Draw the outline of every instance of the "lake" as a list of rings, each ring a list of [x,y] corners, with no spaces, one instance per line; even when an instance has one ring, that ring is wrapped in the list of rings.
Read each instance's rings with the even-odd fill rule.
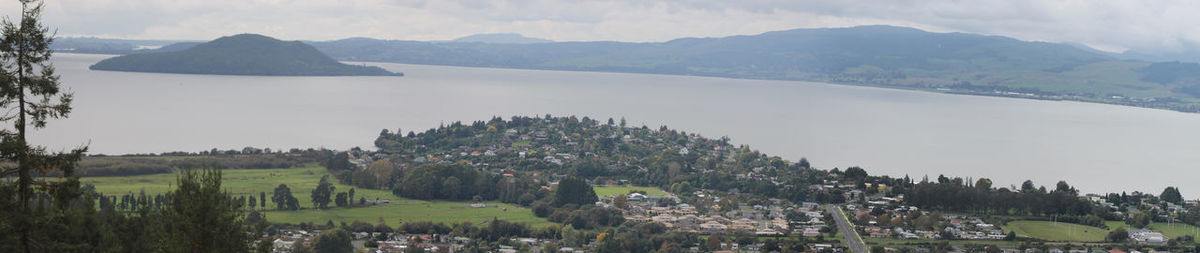
[[[728,136],[734,142],[794,161],[806,157],[819,168],[862,166],[871,174],[935,178],[939,175],[992,178],[996,186],[1018,185],[1027,178],[1049,188],[1062,179],[1086,192],[1137,190],[1158,194],[1167,186],[1180,186],[1185,197],[1200,197],[1200,187],[1192,181],[1200,177],[1200,114],[1099,104],[942,94],[925,92],[804,82],[635,74],[499,69],[375,63],[368,64],[406,73],[406,77],[276,77],[163,74],[91,71],[86,68],[109,55],[56,54],[54,61],[64,85],[77,94],[70,119],[51,121],[48,127],[34,133],[31,141],[59,149],[89,144],[92,154],[117,154],[264,147],[275,149],[322,147],[341,150],[357,146],[369,149],[381,129],[423,130],[456,121],[486,120],[494,116],[578,115],[604,120],[625,117],[631,125],[661,125],[714,138]]]

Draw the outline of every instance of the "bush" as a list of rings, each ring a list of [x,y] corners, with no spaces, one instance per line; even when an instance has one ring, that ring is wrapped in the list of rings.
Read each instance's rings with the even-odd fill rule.
[[[1128,241],[1129,237],[1128,233],[1124,227],[1120,227],[1110,232],[1106,237],[1106,241],[1118,243]]]
[[[351,243],[352,238],[349,232],[344,230],[335,228],[330,230],[325,231],[318,236],[313,246],[314,251],[325,253],[346,253],[353,252],[353,247]]]
[[[543,218],[547,217],[554,211],[549,205],[549,204],[543,201],[537,201],[532,204],[532,210],[535,216]]]

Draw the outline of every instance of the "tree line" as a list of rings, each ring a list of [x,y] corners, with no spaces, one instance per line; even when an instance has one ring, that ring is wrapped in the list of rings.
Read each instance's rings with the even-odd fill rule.
[[[299,167],[326,159],[334,153],[333,151],[309,149],[305,150],[293,149],[291,153],[283,153],[215,154],[204,152],[200,154],[184,153],[173,159],[161,159],[156,156],[144,155],[116,156],[90,156],[84,157],[77,164],[77,173],[82,176],[124,176],[154,174],[169,173],[177,169],[211,167],[237,169],[254,169],[287,168]]]
[[[949,178],[940,175],[936,182],[926,180],[916,184],[909,190],[902,192],[905,196],[905,202],[918,207],[931,210],[984,213],[1027,216],[1060,217],[1067,221],[1073,220],[1077,222],[1090,221],[1091,225],[1103,225],[1103,220],[1085,218],[1089,216],[1116,219],[1109,209],[1095,204],[1086,199],[1079,197],[1077,190],[1064,181],[1058,182],[1053,190],[1047,190],[1044,186],[1036,187],[1031,180],[1025,181],[1019,190],[1011,190],[1007,188],[992,188],[990,179],[982,178],[971,184],[960,178]]]

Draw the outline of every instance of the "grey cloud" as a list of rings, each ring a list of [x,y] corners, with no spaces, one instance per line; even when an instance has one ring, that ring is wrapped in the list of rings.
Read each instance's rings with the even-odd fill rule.
[[[1191,24],[1200,23],[1200,2],[1175,0],[1153,1],[1066,1],[1020,0],[1009,1],[967,0],[958,1],[884,0],[808,1],[802,0],[667,0],[663,1],[629,0],[594,1],[590,0],[553,1],[549,0],[343,0],[339,1],[317,0],[183,0],[167,1],[145,0],[61,0],[47,2],[46,22],[58,28],[61,35],[91,35],[129,38],[206,39],[239,32],[257,32],[289,39],[308,39],[319,40],[363,36],[391,39],[447,39],[476,33],[511,32],[557,40],[662,41],[680,37],[706,37],[757,33],[783,29],[878,24],[910,26],[940,32],[964,32],[1002,35],[1028,40],[1083,43],[1111,50],[1137,49],[1143,51],[1193,51],[1200,46],[1200,30],[1192,29]],[[14,2],[0,2],[0,13],[13,16],[16,6]]]

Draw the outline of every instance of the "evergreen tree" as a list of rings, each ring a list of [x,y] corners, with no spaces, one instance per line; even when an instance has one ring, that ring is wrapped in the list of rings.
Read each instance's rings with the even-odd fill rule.
[[[50,61],[53,35],[40,21],[42,2],[34,0],[23,0],[21,16],[18,20],[5,19],[0,26],[3,38],[0,42],[0,105],[7,113],[0,121],[8,121],[14,125],[13,129],[0,130],[0,159],[13,163],[16,167],[0,169],[0,177],[17,176],[15,194],[17,198],[6,202],[0,213],[0,228],[16,232],[19,241],[10,244],[8,235],[1,244],[18,246],[12,251],[27,252],[52,251],[61,240],[57,233],[58,225],[68,221],[50,217],[68,212],[66,204],[80,197],[78,180],[72,177],[74,165],[86,151],[86,147],[81,147],[66,153],[48,153],[44,147],[32,145],[26,139],[30,129],[44,128],[49,119],[65,118],[71,110],[72,93],[61,91],[58,76]],[[45,205],[36,205],[35,196],[47,196],[53,199],[58,211],[34,211],[35,207],[45,207]],[[35,180],[35,176],[55,174],[68,179],[55,182],[44,180]],[[55,232],[38,232],[45,229]]]
[[[1175,187],[1168,187],[1160,194],[1160,198],[1164,201],[1171,203],[1178,204],[1182,204],[1183,199],[1179,190]]]
[[[348,198],[348,194],[344,192],[340,192],[342,193],[337,193],[335,199],[335,205],[338,207],[348,207],[349,202]]]
[[[453,200],[458,200],[460,194],[462,186],[461,180],[453,176],[448,177],[442,182],[441,191],[443,198]]]
[[[281,184],[274,189],[274,194],[272,198],[272,202],[274,202],[279,210],[299,210],[298,201],[292,194],[289,187],[285,184]]]
[[[221,170],[212,169],[203,171],[185,170],[180,173],[178,180],[178,188],[173,192],[168,193],[167,197],[172,200],[172,205],[156,211],[160,217],[149,222],[152,232],[149,236],[156,237],[153,252],[249,252],[253,236],[247,233],[241,206],[229,193],[221,189]]]
[[[336,187],[330,182],[328,175],[321,177],[319,184],[311,193],[311,196],[314,207],[323,209],[327,207],[330,202],[332,202],[333,195]]]
[[[599,200],[591,186],[585,181],[581,179],[573,177],[569,177],[560,181],[555,192],[554,206],[559,207],[568,204],[585,205],[594,203]]]

